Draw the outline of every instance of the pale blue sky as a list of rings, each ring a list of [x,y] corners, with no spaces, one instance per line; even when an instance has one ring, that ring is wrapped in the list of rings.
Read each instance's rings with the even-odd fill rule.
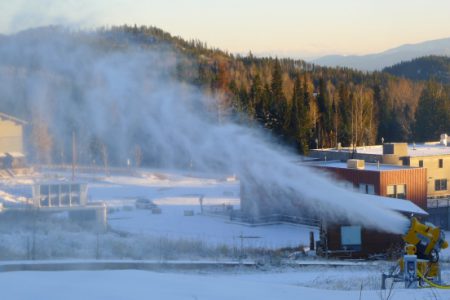
[[[62,24],[82,28],[92,28],[102,25],[125,24],[154,25],[184,38],[197,38],[213,46],[234,52],[246,52],[294,55],[302,57],[317,56],[328,54],[363,54],[377,52],[406,43],[414,43],[439,38],[450,37],[450,0],[276,0],[272,1],[260,0],[164,0],[0,0],[0,33],[9,33],[35,26],[54,24]]]

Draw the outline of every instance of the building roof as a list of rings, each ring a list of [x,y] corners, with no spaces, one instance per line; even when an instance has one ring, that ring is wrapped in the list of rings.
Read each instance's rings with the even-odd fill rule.
[[[28,123],[25,121],[12,116],[8,115],[4,113],[0,112],[0,118],[3,119],[9,120],[22,125],[26,125]]]
[[[438,142],[427,142],[429,143],[415,144],[408,144],[408,156],[412,157],[435,156],[450,155],[450,146],[443,145]],[[379,155],[383,155],[383,145],[375,145],[373,146],[357,147],[356,152],[360,154]],[[313,149],[314,151],[345,152],[353,153],[353,148],[349,147],[338,149],[334,148],[320,149]]]
[[[409,200],[405,200],[394,198],[365,194],[361,194],[361,197],[368,201],[372,201],[384,208],[398,212],[418,215],[428,215],[428,213],[424,210]]]
[[[362,169],[351,169],[354,170],[364,170],[381,172],[382,171],[388,171],[397,170],[410,169],[417,168],[415,167],[399,165],[380,164],[372,163],[367,163],[366,161],[364,168]],[[313,162],[309,162],[305,163],[305,165],[310,166],[315,166],[319,167],[330,168],[349,169],[346,162],[336,161],[311,161]]]
[[[87,182],[83,182],[79,180],[74,181],[63,179],[65,180],[59,180],[57,179],[53,180],[44,179],[35,181],[35,185],[76,185],[81,185],[79,186],[87,185]]]
[[[7,156],[8,155],[14,158],[22,158],[26,156],[21,152],[7,152]]]

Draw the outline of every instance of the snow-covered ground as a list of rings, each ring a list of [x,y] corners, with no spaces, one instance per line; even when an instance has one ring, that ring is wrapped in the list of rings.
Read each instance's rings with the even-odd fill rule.
[[[257,299],[261,300],[272,299],[331,299],[336,300],[359,299],[391,299],[395,300],[408,299],[449,299],[450,292],[444,290],[426,289],[407,290],[399,286],[390,291],[373,287],[379,283],[380,278],[378,270],[334,269],[315,267],[298,270],[246,271],[222,272],[163,272],[128,270],[116,271],[77,271],[55,272],[22,272],[0,273],[0,287],[2,299],[44,299],[48,300],[71,299],[105,299],[109,300],[116,299],[176,299]]]
[[[106,176],[99,174],[78,174],[78,179],[88,183],[88,197],[91,202],[103,201],[109,208],[108,221],[111,231],[99,236],[94,233],[70,227],[53,229],[45,227],[38,230],[35,245],[42,259],[72,258],[64,254],[73,248],[73,258],[85,261],[97,258],[104,259],[156,259],[167,264],[167,259],[187,259],[196,262],[230,260],[236,262],[241,255],[240,248],[272,249],[308,245],[310,230],[318,237],[316,228],[283,224],[268,224],[260,226],[250,226],[231,220],[226,212],[221,217],[207,212],[225,210],[231,207],[235,210],[239,209],[239,182],[232,176],[205,176],[164,171],[148,170],[128,175]],[[307,266],[297,267],[290,266],[274,267],[278,263],[264,265],[262,269],[234,268],[226,270],[148,271],[137,270],[73,271],[58,272],[54,271],[0,272],[0,299],[200,299],[417,299],[450,299],[450,292],[438,291],[433,289],[405,290],[399,283],[389,296],[389,291],[380,291],[381,272],[388,270],[389,262],[330,265],[326,265],[327,261],[304,258]],[[0,181],[0,200],[9,205],[23,204],[30,195],[33,180],[70,178],[70,174],[48,172],[30,177],[21,177]],[[31,234],[3,228],[0,235],[0,251],[13,254],[12,259],[26,259],[31,250]],[[135,208],[135,200],[142,197],[150,198],[161,210],[161,214],[154,214],[149,210]],[[235,250],[211,254],[204,249],[220,249],[221,245]],[[450,282],[449,266],[444,265],[443,280]],[[185,250],[200,243],[199,252]],[[443,251],[443,257],[449,259],[450,251]],[[186,211],[192,211],[192,216],[185,216]],[[203,212],[199,204],[202,196]],[[184,251],[185,255],[172,254]],[[179,247],[167,255],[173,247]]]
[[[301,245],[308,245],[309,239],[309,232],[313,231],[317,238],[317,228],[284,224],[276,224],[253,227],[231,220],[226,213],[221,217],[210,215],[207,211],[216,210],[223,210],[227,207],[232,206],[234,210],[238,210],[240,205],[239,194],[239,183],[233,177],[217,179],[203,178],[166,174],[144,174],[142,178],[120,177],[111,177],[103,180],[99,183],[89,184],[88,193],[91,201],[103,201],[112,207],[117,206],[120,210],[109,215],[109,223],[112,228],[117,230],[154,236],[160,236],[171,239],[177,239],[198,240],[210,245],[226,245],[232,247],[240,247],[242,236],[244,247],[261,247],[268,248],[295,247]],[[135,200],[140,197],[146,197],[150,199],[161,208],[162,214],[152,214],[150,210],[135,209]],[[204,197],[202,201],[204,214],[201,214],[200,197]],[[185,211],[192,211],[194,216],[184,216]]]
[[[288,224],[268,224],[256,226],[250,226],[230,217],[229,210],[239,211],[240,205],[240,190],[239,181],[233,176],[205,176],[201,174],[184,174],[180,172],[153,170],[143,170],[127,175],[115,175],[107,176],[97,173],[77,173],[77,180],[88,183],[87,195],[90,202],[103,202],[109,207],[108,224],[112,232],[135,235],[141,245],[150,240],[162,239],[172,241],[192,243],[200,243],[202,248],[209,247],[226,247],[230,249],[253,248],[275,249],[279,248],[305,246],[309,245],[309,235],[311,231],[318,237],[318,229],[313,227]],[[47,171],[30,177],[18,177],[0,181],[0,199],[7,205],[16,205],[31,197],[31,187],[34,181],[57,180],[69,180],[71,176],[70,172]],[[62,237],[63,241],[59,246],[60,250],[73,238],[78,243],[83,234],[58,232],[56,228],[50,228],[49,232],[44,228],[45,234],[37,238],[37,245],[53,244]],[[25,256],[25,251],[29,251],[29,237],[24,235],[22,239],[17,231],[13,235],[4,235],[0,238],[7,244],[15,243],[14,249],[7,251],[20,252],[15,257]],[[82,258],[83,253],[91,253],[95,246],[95,236],[84,235],[85,243],[80,243],[78,252],[68,257]],[[152,200],[161,210],[161,214],[154,214],[149,209],[137,209],[135,205],[136,199],[144,197]],[[114,257],[113,251],[105,251],[112,244],[117,246],[117,239],[110,235],[100,236],[100,247],[108,258]],[[46,259],[51,258],[51,253],[47,252],[40,257]],[[91,248],[81,251],[82,246]],[[211,214],[219,211],[223,214]]]

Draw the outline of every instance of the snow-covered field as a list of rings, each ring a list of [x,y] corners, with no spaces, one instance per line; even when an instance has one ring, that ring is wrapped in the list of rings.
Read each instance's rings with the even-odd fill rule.
[[[235,262],[242,257],[242,249],[275,249],[308,245],[310,230],[318,237],[317,228],[285,224],[270,224],[251,226],[230,218],[227,209],[239,210],[239,181],[232,176],[204,176],[175,172],[148,170],[131,175],[105,176],[98,174],[78,174],[78,179],[88,183],[88,197],[91,202],[103,201],[109,208],[108,223],[111,230],[101,235],[62,223],[64,227],[57,228],[43,227],[37,230],[35,243],[38,259],[67,259],[76,258],[82,262],[94,259],[156,259],[163,262],[167,259],[201,261],[222,261],[227,259]],[[292,266],[297,262],[266,264],[259,268],[235,268],[227,269],[178,271],[174,270],[144,271],[140,270],[68,271],[63,272],[45,271],[0,272],[0,299],[210,299],[425,299],[450,299],[450,292],[439,291],[432,289],[406,290],[399,284],[391,291],[380,291],[381,273],[387,270],[391,263],[350,263],[346,266],[327,265],[327,261],[305,257],[299,259],[308,266]],[[70,178],[70,174],[47,172],[33,176],[0,181],[0,200],[7,206],[22,203],[30,196],[33,180]],[[24,260],[30,254],[31,234],[14,228],[0,228],[0,258],[11,254],[10,259]],[[145,197],[153,201],[161,210],[161,214],[153,214],[149,209],[136,209],[135,199]],[[444,281],[450,281],[450,268],[446,263],[443,274]],[[225,211],[222,215],[211,214],[210,211]],[[448,260],[450,251],[445,251],[442,256]],[[201,196],[203,207],[203,213],[200,203]]]
[[[353,299],[395,299],[449,299],[450,292],[441,290],[429,289],[407,290],[400,287],[384,291],[373,287],[380,278],[378,270],[335,269],[316,267],[297,270],[246,271],[220,272],[162,272],[129,270],[115,271],[77,271],[55,272],[22,272],[0,273],[0,287],[2,299],[44,299],[48,300],[71,299],[105,299],[109,300],[116,299],[216,299],[285,299],[324,299],[342,300]]]
[[[105,201],[107,205],[119,207],[119,211],[109,214],[109,224],[114,229],[134,233],[144,234],[172,239],[198,240],[210,245],[226,245],[230,247],[240,247],[241,237],[245,237],[243,241],[245,247],[260,247],[269,248],[292,247],[309,244],[309,232],[313,231],[317,238],[317,229],[306,226],[300,226],[285,224],[280,224],[252,227],[230,219],[228,215],[218,216],[213,216],[207,212],[215,209],[220,211],[230,206],[235,210],[239,209],[239,183],[234,177],[214,179],[175,175],[171,174],[144,174],[142,178],[118,177],[112,177],[105,179],[100,183],[90,184],[88,192],[91,201]],[[150,210],[134,209],[135,198],[147,197],[161,208],[162,214],[152,214]],[[194,216],[184,216],[185,211],[192,211]],[[201,214],[200,200],[201,195],[204,213]]]
[[[38,230],[35,244],[37,249],[48,248],[38,254],[39,259],[64,258],[63,253],[67,253],[68,258],[92,258],[94,254],[103,258],[153,258],[163,255],[156,252],[166,252],[161,248],[179,247],[187,248],[190,244],[204,249],[211,248],[226,247],[225,252],[229,253],[251,248],[266,249],[275,249],[287,247],[301,247],[309,245],[309,235],[311,231],[318,237],[318,231],[315,227],[286,224],[267,224],[256,226],[250,226],[230,217],[229,210],[238,211],[240,203],[240,192],[239,181],[233,176],[207,176],[155,170],[142,170],[128,175],[105,176],[98,173],[89,173],[77,174],[77,180],[88,183],[88,198],[90,202],[103,202],[109,207],[108,220],[109,231],[97,238],[95,234],[77,232],[77,228],[68,230],[60,229],[55,226],[46,227]],[[11,178],[0,182],[0,197],[6,206],[24,202],[26,197],[31,197],[31,185],[34,180],[69,180],[71,173],[47,171],[36,176]],[[30,233],[6,230],[0,238],[4,245],[10,245],[6,252],[14,252],[13,258],[24,259],[30,251]],[[135,205],[136,199],[144,197],[148,198],[160,208],[161,213],[155,215],[150,209],[137,209]],[[147,249],[154,247],[162,249],[155,252]],[[166,246],[160,246],[159,240],[166,241]],[[180,258],[187,258],[185,254],[179,252]],[[142,252],[137,252],[135,248],[143,248]],[[175,259],[174,252],[168,256]],[[136,246],[131,248],[130,243]]]

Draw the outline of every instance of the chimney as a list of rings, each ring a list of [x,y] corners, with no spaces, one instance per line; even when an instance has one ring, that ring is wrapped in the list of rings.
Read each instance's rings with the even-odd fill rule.
[[[385,154],[391,155],[395,155],[400,157],[409,155],[408,154],[408,144],[406,143],[387,143],[383,144],[383,155],[387,155]]]
[[[365,167],[365,162],[364,160],[354,159],[350,159],[348,160],[347,161],[347,168],[352,169],[364,169]]]

